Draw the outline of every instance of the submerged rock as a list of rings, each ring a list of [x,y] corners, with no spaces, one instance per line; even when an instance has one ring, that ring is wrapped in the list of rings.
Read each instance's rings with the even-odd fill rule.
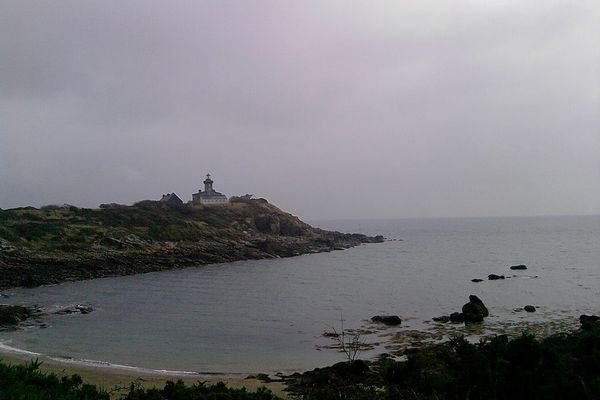
[[[432,318],[433,320],[433,321],[437,322],[446,323],[450,321],[450,316],[445,315],[441,316]]]
[[[62,308],[54,313],[58,315],[75,314],[73,313],[88,314],[95,310],[90,306],[86,305],[76,304],[78,305]]]
[[[505,277],[504,275],[490,274],[488,276],[489,281],[490,280],[496,280],[505,279]]]
[[[525,305],[523,309],[528,312],[535,312],[536,310],[535,306],[531,305]]]
[[[510,266],[510,269],[513,270],[525,270],[527,269],[526,265],[522,264],[518,265],[516,265]]]
[[[479,278],[475,278],[471,280],[471,281],[476,283],[481,282],[484,280]]]
[[[402,323],[401,318],[395,315],[378,315],[371,318],[371,321],[381,323],[392,326],[399,325]]]

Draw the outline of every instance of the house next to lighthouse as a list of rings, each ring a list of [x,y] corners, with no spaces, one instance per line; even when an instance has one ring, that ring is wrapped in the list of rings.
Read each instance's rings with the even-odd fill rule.
[[[207,205],[214,204],[225,204],[228,202],[228,198],[223,194],[214,190],[213,187],[213,181],[210,177],[210,174],[207,174],[204,183],[204,191],[200,190],[196,193],[192,194],[192,204],[196,205],[199,204]]]

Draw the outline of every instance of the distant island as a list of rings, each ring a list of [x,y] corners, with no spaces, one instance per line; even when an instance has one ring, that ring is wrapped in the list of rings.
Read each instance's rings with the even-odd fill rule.
[[[0,211],[0,289],[21,286],[31,287],[46,284],[108,276],[114,276],[241,260],[286,257],[348,248],[364,243],[383,242],[383,236],[370,237],[362,234],[350,234],[316,229],[262,199],[251,199],[249,195],[232,198],[217,204],[203,204],[200,196],[206,192],[199,191],[196,202],[189,204],[173,202],[173,195],[158,201],[143,201],[130,206],[115,204],[103,204],[98,210],[68,206],[25,207]]]

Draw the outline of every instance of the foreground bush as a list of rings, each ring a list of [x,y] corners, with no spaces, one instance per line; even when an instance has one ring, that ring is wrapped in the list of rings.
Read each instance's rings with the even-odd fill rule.
[[[83,383],[82,378],[78,375],[73,375],[69,377],[59,377],[53,373],[47,374],[39,370],[40,363],[36,361],[25,365],[10,365],[0,362],[0,400],[110,400],[109,392],[93,385]],[[182,381],[174,382],[168,381],[162,390],[156,389],[143,389],[132,385],[128,393],[120,398],[124,400],[277,400],[279,399],[268,390],[263,387],[256,392],[249,392],[244,389],[235,389],[229,388],[223,383],[212,385],[200,383],[187,387]]]
[[[600,399],[600,321],[592,327],[569,334],[560,334],[540,340],[526,334],[510,341],[505,335],[474,344],[460,338],[441,344],[427,346],[409,355],[407,361],[382,360],[369,364],[359,360],[352,363],[340,363],[330,367],[312,371],[290,378],[289,388],[302,399],[384,400],[421,399],[471,400],[484,399],[506,400],[531,399]],[[356,363],[365,365],[358,369]]]
[[[73,375],[69,377],[59,377],[54,374],[45,374],[39,370],[40,363],[36,361],[25,365],[8,365],[0,362],[0,400],[51,400],[55,399],[68,400],[108,400],[109,396],[107,392],[101,389],[97,389],[96,386],[83,383],[80,375]]]

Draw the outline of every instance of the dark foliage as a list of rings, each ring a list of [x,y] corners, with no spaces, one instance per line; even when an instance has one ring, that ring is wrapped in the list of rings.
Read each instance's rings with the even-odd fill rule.
[[[370,366],[369,371],[358,374],[349,371],[340,374],[340,369],[332,367],[313,371],[289,379],[289,385],[293,393],[304,399],[356,399],[396,400],[407,399],[445,399],[449,400],[476,399],[516,400],[521,399],[600,399],[600,322],[590,329],[568,334],[555,335],[542,340],[526,334],[509,341],[504,335],[474,344],[459,337],[443,344],[427,346],[409,355],[407,361],[400,362],[389,359],[379,361]]]
[[[0,400],[110,400],[110,394],[105,390],[83,382],[82,378],[78,374],[67,377],[59,377],[53,373],[47,374],[40,371],[39,367],[41,363],[34,361],[26,365],[10,365],[0,362]],[[120,398],[124,400],[278,400],[279,398],[271,393],[268,389],[261,388],[254,392],[248,392],[245,388],[239,389],[228,388],[225,384],[208,385],[200,383],[187,387],[182,381],[174,382],[168,381],[163,389],[143,389],[132,384],[127,394]]]
[[[146,389],[136,388],[133,384],[128,394],[122,400],[275,400],[280,399],[265,388],[260,388],[255,392],[248,392],[245,388],[239,389],[228,388],[224,383],[220,382],[214,385],[207,385],[201,382],[191,386],[187,386],[181,381],[174,382],[170,381],[166,383],[163,389]]]
[[[85,384],[79,375],[73,375],[69,377],[59,377],[54,374],[48,374],[42,373],[39,369],[40,363],[35,361],[25,365],[8,365],[0,362],[0,400],[96,400],[109,400],[109,395],[106,391],[97,388],[93,385]]]

